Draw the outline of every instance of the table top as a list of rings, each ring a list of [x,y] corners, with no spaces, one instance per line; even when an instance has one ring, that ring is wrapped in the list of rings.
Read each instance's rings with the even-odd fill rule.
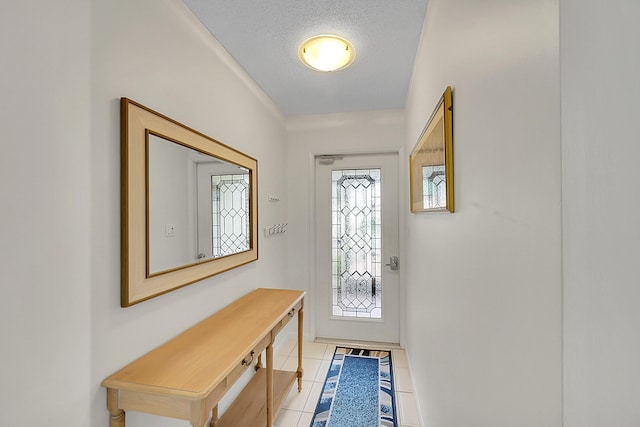
[[[260,341],[263,337],[273,329],[286,313],[303,299],[305,291],[296,290],[259,288],[233,302],[216,313],[141,357],[105,379],[102,383],[104,387],[195,399],[206,397],[242,360]]]

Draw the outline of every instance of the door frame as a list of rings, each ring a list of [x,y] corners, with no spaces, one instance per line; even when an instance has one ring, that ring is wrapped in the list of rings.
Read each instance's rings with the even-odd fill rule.
[[[317,241],[315,224],[316,218],[316,191],[315,187],[316,165],[316,157],[323,155],[350,156],[359,155],[394,154],[398,155],[398,184],[399,188],[398,209],[399,234],[398,239],[398,254],[400,261],[400,265],[398,281],[399,291],[399,345],[404,348],[406,332],[406,300],[405,271],[406,267],[403,263],[406,258],[406,236],[405,231],[408,208],[408,194],[409,188],[408,167],[409,159],[403,147],[399,149],[386,149],[367,151],[360,150],[314,151],[308,153],[308,162],[309,210],[308,235],[310,236],[309,243],[309,261],[308,281],[309,285],[308,292],[310,300],[315,301],[316,297],[316,245]],[[314,307],[307,317],[309,322],[310,340],[316,340],[317,334],[315,304],[308,304]]]

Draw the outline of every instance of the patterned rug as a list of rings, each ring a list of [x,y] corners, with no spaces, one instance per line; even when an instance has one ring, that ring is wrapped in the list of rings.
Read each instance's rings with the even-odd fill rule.
[[[324,385],[323,390],[318,401],[312,422],[310,427],[397,427],[391,356],[391,352],[387,351],[337,347],[334,354]]]

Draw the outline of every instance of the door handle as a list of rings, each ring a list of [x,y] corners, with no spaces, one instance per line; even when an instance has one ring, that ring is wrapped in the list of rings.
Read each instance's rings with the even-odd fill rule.
[[[399,260],[397,256],[391,256],[390,259],[390,263],[386,264],[385,265],[390,267],[391,270],[398,270],[399,268]]]

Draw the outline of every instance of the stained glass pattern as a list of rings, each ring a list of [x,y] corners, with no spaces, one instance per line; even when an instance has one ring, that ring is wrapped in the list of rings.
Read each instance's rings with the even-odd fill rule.
[[[381,169],[332,170],[332,316],[377,319],[382,318],[381,243]]]
[[[445,165],[438,165],[436,166],[426,166],[422,168],[423,182],[423,198],[424,208],[446,208],[447,199],[446,196],[446,186]]]
[[[212,199],[212,236],[213,258],[237,253],[250,249],[249,226],[249,174],[240,174],[238,175],[212,175],[211,179]]]

